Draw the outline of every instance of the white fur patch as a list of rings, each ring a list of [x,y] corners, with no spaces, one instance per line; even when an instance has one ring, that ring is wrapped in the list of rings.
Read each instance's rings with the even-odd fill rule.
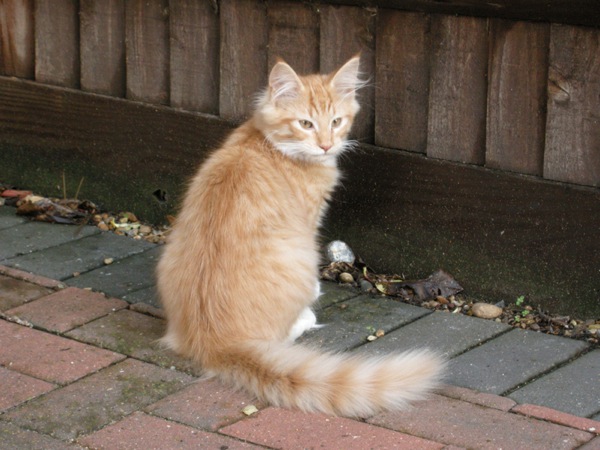
[[[307,307],[303,310],[298,318],[292,327],[288,335],[288,340],[293,342],[305,332],[313,328],[319,328],[322,326],[317,324],[317,320],[315,314],[311,309]]]

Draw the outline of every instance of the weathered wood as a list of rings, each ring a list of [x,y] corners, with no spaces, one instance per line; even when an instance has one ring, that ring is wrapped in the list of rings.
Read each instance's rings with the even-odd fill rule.
[[[220,4],[220,26],[221,32],[220,55],[220,116],[228,120],[241,121],[249,115],[252,109],[252,101],[257,92],[265,86],[267,81],[267,54],[268,36],[267,15],[265,3],[248,0],[222,0]]]
[[[551,25],[550,64],[548,86],[548,117],[546,131],[546,148],[544,162],[544,177],[549,179],[594,186],[600,186],[600,30],[588,29],[557,25]]]
[[[326,0],[327,3],[334,4],[352,5],[362,7],[366,5],[382,9],[387,8],[402,10],[444,14],[502,18],[506,19],[551,22],[600,27],[600,9],[596,0],[478,0],[372,0],[368,1],[362,0]]]
[[[366,9],[350,7],[337,7],[323,4],[320,8],[320,72],[329,73],[335,70],[353,56],[360,53],[361,57],[361,70],[363,79],[369,80],[369,84],[359,91],[359,101],[361,105],[361,109],[354,122],[351,137],[362,142],[372,143],[374,135],[375,105],[375,38],[374,34],[375,22],[375,12]]]
[[[319,20],[317,14],[312,5],[287,1],[271,2],[268,6],[269,37],[268,46],[268,68],[272,67],[276,62],[278,58],[282,58],[300,74],[315,73],[319,71]]]
[[[490,167],[535,175],[542,175],[546,114],[546,85],[550,28],[548,24],[495,20],[490,23],[491,48],[488,92],[486,165]]]
[[[126,86],[125,57],[125,0],[80,0],[80,42],[81,64],[81,89],[87,91],[124,98]]]
[[[485,157],[487,73],[488,63],[488,36],[486,19],[448,16],[432,16],[433,43],[429,107],[429,115],[427,156],[474,164],[483,164]]]
[[[430,65],[429,61],[430,37],[430,18],[422,14],[388,10],[379,12],[377,25],[376,68],[377,85],[376,92],[375,131],[375,141],[377,145],[425,153],[427,140],[428,100]]]
[[[216,2],[202,1],[171,0],[169,4],[170,12],[170,29],[171,35],[170,46],[170,81],[171,91],[170,105],[184,109],[208,113],[217,114],[219,109],[219,20],[216,8]]]
[[[156,0],[149,2],[142,0],[126,0],[126,59],[127,81],[126,96],[130,99],[154,103],[167,104],[169,100],[169,41],[168,18],[168,0]]]
[[[79,4],[78,0],[35,0],[35,79],[40,82],[75,88],[79,87],[80,72],[79,67]]]
[[[34,77],[34,36],[33,17],[34,11],[33,0],[5,0],[0,3],[0,74],[5,75],[29,79]]]
[[[85,176],[83,190],[92,200],[114,210],[124,209],[133,211],[148,220],[163,222],[167,213],[173,213],[179,204],[178,197],[184,186],[184,182],[210,150],[219,146],[231,129],[229,124],[212,116],[179,111],[159,105],[151,105],[4,77],[0,77],[0,128],[1,144],[2,175],[6,181],[33,188],[42,192],[53,193],[64,169],[70,183],[76,183]],[[166,201],[158,202],[153,194],[159,190],[166,193]]]

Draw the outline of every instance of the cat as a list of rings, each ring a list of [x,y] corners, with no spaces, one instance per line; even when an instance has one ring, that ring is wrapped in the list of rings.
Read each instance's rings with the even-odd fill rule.
[[[199,363],[206,372],[238,387],[244,388],[263,400],[277,406],[350,417],[365,417],[383,410],[402,409],[438,385],[444,360],[433,352],[421,350],[379,357],[329,353],[293,343],[303,332],[317,325],[311,306],[320,294],[318,276],[319,254],[318,231],[333,190],[339,181],[338,158],[349,146],[347,138],[359,106],[355,92],[362,86],[357,55],[332,74],[299,76],[286,62],[278,61],[269,73],[268,86],[258,101],[253,116],[235,130],[222,146],[204,162],[190,184],[157,268],[158,289],[167,319],[167,331],[161,341],[174,351]]]

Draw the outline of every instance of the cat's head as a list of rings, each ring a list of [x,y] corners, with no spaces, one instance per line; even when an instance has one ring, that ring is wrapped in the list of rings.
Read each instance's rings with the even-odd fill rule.
[[[347,137],[359,107],[356,97],[356,91],[364,84],[359,75],[359,57],[355,56],[334,73],[327,75],[314,75],[300,76],[284,61],[277,62],[269,74],[269,86],[259,100],[255,116],[255,122],[257,126],[277,149],[288,156],[306,161],[328,165],[334,165],[338,155],[348,147]]]

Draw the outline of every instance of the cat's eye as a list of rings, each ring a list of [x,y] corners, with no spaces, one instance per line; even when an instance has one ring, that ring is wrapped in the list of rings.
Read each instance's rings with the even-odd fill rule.
[[[338,117],[338,118],[333,119],[331,124],[332,126],[332,128],[336,128],[340,126],[342,121],[342,118]]]
[[[300,123],[301,127],[308,130],[308,129],[312,129],[314,126],[312,122],[308,120],[299,120],[299,125]]]

